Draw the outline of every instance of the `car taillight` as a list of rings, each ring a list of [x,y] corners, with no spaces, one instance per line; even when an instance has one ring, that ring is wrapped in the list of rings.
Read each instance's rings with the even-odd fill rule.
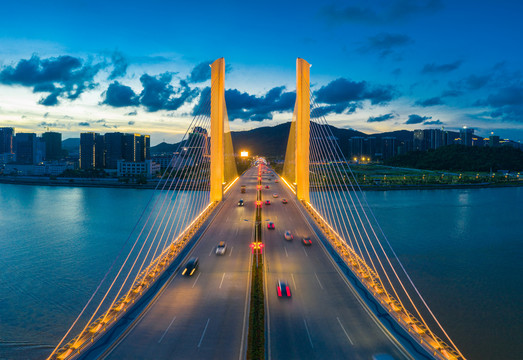
[[[289,297],[291,296],[290,293],[290,288],[287,286],[286,290],[288,298]]]
[[[280,298],[282,295],[280,286],[279,285],[277,289],[278,295]]]

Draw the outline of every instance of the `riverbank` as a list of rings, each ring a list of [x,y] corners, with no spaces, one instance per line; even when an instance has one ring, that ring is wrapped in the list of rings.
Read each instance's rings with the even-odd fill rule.
[[[89,187],[112,188],[137,189],[154,189],[158,187],[159,179],[150,179],[146,184],[128,183],[122,182],[114,178],[59,178],[20,176],[4,176],[0,178],[0,183],[22,185],[31,185],[69,187]],[[360,185],[360,189],[366,191],[412,190],[461,189],[488,188],[511,187],[516,187],[523,186],[523,180],[521,181],[502,182],[490,183],[446,184],[424,184],[402,185]],[[180,184],[188,190],[195,190],[192,186],[185,184]]]

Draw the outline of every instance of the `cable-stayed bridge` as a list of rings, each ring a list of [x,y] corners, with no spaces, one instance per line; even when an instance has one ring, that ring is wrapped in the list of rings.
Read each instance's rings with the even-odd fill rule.
[[[254,306],[251,300],[253,262],[263,268],[263,328],[264,357],[270,359],[294,358],[305,359],[321,358],[364,359],[388,355],[394,359],[465,359],[427,304],[399,260],[367,203],[354,175],[310,90],[310,64],[298,58],[296,101],[281,178],[261,161],[238,177],[224,94],[225,64],[223,57],[212,64],[211,90],[200,106],[161,181],[123,247],[82,311],[48,359],[99,358],[124,359],[163,358],[242,359],[249,357],[248,347],[256,333],[249,332],[249,318]],[[190,277],[184,269],[187,259],[199,257],[199,266]],[[275,285],[284,279],[292,298],[282,299]],[[215,255],[217,244],[223,240],[227,246],[224,255]],[[293,240],[284,240],[284,232],[292,231]],[[253,242],[258,253],[263,249],[263,255],[252,256]],[[310,237],[310,246],[303,241]]]

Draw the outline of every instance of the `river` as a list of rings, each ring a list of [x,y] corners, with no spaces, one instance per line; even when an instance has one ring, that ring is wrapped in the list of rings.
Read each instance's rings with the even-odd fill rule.
[[[488,188],[486,189],[378,191],[366,192],[366,197],[385,233],[418,288],[451,337],[468,359],[522,359],[523,314],[521,310],[523,257],[523,188]],[[83,307],[112,261],[124,243],[152,194],[152,190],[52,187],[0,184],[0,359],[36,359],[46,356],[63,335]]]

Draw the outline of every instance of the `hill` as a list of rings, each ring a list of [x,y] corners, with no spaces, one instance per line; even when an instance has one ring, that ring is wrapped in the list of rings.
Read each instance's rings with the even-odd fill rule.
[[[523,171],[523,151],[509,146],[493,147],[483,147],[456,145],[449,145],[425,152],[416,151],[394,157],[385,162],[386,165],[431,170],[481,171],[484,172],[502,170],[519,171]]]

